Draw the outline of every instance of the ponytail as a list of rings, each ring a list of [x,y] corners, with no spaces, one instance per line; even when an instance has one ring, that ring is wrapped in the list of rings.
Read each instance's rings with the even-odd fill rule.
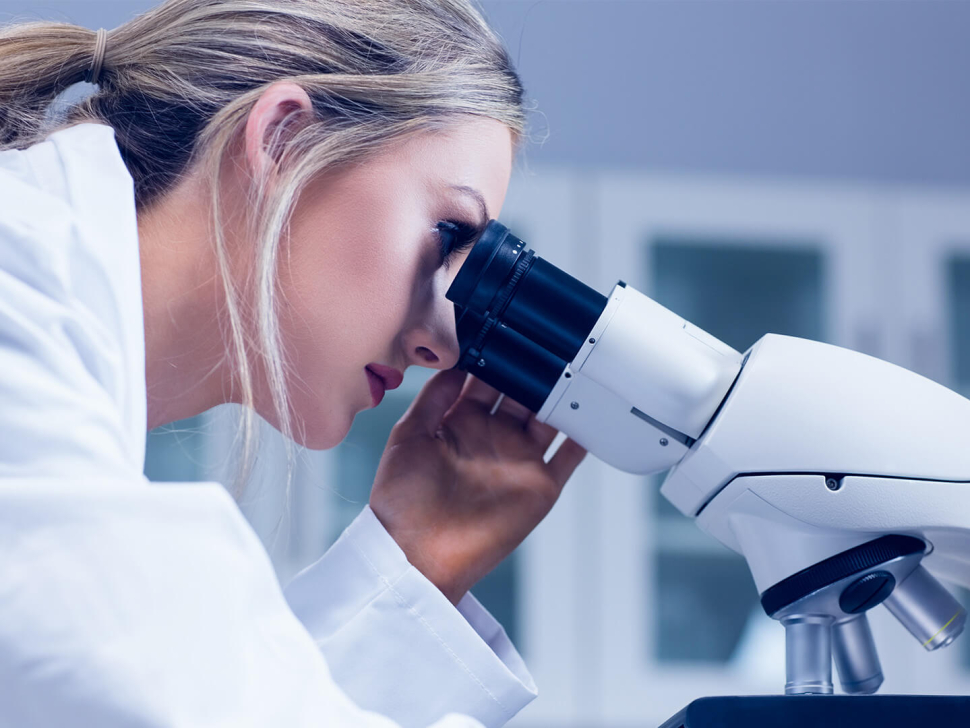
[[[90,72],[99,36],[98,32],[70,24],[46,22],[34,22],[0,27],[0,149],[25,147],[43,137],[49,115],[48,110],[56,97],[75,83],[91,79]]]

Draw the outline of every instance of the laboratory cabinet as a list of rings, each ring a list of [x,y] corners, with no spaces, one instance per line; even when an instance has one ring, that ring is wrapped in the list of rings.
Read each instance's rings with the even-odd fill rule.
[[[620,278],[742,352],[768,331],[820,340],[888,359],[970,394],[970,192],[857,184],[524,167],[516,169],[500,219],[542,256],[606,294]],[[784,630],[764,615],[744,560],[702,532],[658,494],[663,474],[633,477],[587,457],[551,513],[521,547],[473,591],[506,626],[535,676],[541,696],[512,721],[511,726],[658,725],[696,698],[708,695],[779,694],[784,684]],[[284,446],[265,424],[257,470],[240,504],[269,549],[282,582],[319,556],[364,505],[388,432],[431,372],[412,367],[399,391],[389,392],[380,408],[359,414],[345,442],[328,452],[295,451],[287,495]],[[870,616],[886,679],[881,692],[970,693],[970,639],[963,637],[950,648],[929,654],[881,607]],[[150,434],[146,470],[153,479],[230,479],[237,409],[228,406]]]

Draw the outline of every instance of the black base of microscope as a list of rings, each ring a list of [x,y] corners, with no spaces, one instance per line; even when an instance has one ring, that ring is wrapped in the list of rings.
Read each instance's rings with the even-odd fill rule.
[[[872,725],[881,728],[922,728],[926,726],[970,726],[970,696],[956,696],[871,695],[867,696],[836,695],[778,695],[742,697],[708,697],[695,700],[659,728],[867,728]]]

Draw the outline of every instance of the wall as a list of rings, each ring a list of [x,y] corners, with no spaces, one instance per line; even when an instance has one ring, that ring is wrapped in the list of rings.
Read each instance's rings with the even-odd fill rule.
[[[970,2],[925,0],[823,1],[657,1],[487,0],[482,7],[509,44],[530,94],[546,117],[536,127],[549,129],[546,143],[532,146],[527,157],[534,163],[741,174],[797,176],[953,185],[970,185],[970,94],[965,93],[970,51],[965,32],[970,25]],[[154,3],[147,0],[0,0],[0,21],[17,15],[69,19],[92,28],[113,26]]]

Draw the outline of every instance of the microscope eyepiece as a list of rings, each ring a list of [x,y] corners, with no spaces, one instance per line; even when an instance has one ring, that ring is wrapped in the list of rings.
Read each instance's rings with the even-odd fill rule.
[[[525,244],[509,232],[508,228],[493,220],[485,228],[474,245],[446,294],[447,298],[461,308],[467,308],[480,313],[493,309],[496,297],[506,283],[524,251]],[[527,255],[533,256],[534,252],[530,250]]]
[[[456,306],[457,329],[461,353],[458,368],[470,371],[484,381],[537,413],[568,363],[574,359],[606,306],[607,298],[539,257],[501,223],[493,220],[485,228],[445,296]]]

